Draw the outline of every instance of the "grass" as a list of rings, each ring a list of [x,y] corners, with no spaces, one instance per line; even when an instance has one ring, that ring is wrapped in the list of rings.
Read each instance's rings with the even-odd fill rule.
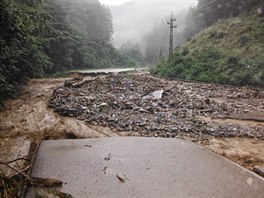
[[[1,175],[0,176],[0,197],[3,198],[11,198],[24,196],[23,195],[25,191],[25,187],[26,189],[27,184],[25,180],[20,178],[16,178],[8,179]]]
[[[255,85],[264,86],[264,18],[257,15],[254,8],[250,14],[244,14],[238,17],[219,21],[207,29],[194,36],[191,40],[184,45],[176,49],[173,57],[170,61],[164,60],[155,68],[151,72],[155,74],[160,75],[179,78],[189,80],[194,80],[208,82],[229,84],[238,85]]]

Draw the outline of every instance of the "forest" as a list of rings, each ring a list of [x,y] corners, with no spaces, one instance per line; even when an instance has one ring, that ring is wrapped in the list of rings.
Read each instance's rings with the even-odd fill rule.
[[[190,40],[193,36],[217,22],[218,20],[222,20],[231,17],[235,17],[243,13],[247,13],[256,5],[264,1],[261,0],[199,0],[197,5],[190,4],[185,7],[180,4],[182,3],[176,4],[171,8],[171,11],[165,12],[163,16],[156,17],[152,15],[154,19],[153,25],[144,32],[141,30],[142,34],[141,38],[131,39],[133,36],[124,37],[122,43],[119,47],[119,50],[124,54],[135,59],[143,65],[149,65],[154,66],[158,64],[161,59],[168,56],[169,42],[169,27],[167,24],[171,13],[176,20],[177,27],[174,31],[174,48],[183,45],[186,41]],[[168,3],[161,3],[160,6],[169,6]],[[175,8],[181,7],[180,11]],[[123,6],[121,10],[126,8]],[[120,15],[116,14],[117,18]],[[123,37],[120,34],[117,36]],[[148,4],[155,4],[154,2]],[[118,38],[117,42],[120,42]],[[124,41],[125,37],[127,41]]]
[[[135,62],[131,59],[119,53],[110,43],[113,34],[112,19],[111,13],[107,7],[103,6],[96,0],[84,2],[86,1],[49,0],[0,0],[0,101],[15,95],[17,90],[27,79],[40,77],[67,70],[79,69],[115,67],[131,67],[135,66]]]
[[[56,73],[70,70],[96,68],[122,67],[149,66],[160,64],[154,73],[162,75],[167,75],[189,79],[210,81],[216,76],[198,77],[195,72],[194,77],[189,73],[176,72],[175,63],[167,61],[169,37],[169,28],[167,24],[170,15],[166,13],[155,18],[152,26],[140,33],[141,39],[130,39],[118,46],[118,50],[113,47],[112,39],[114,31],[112,12],[117,12],[113,8],[102,5],[98,0],[82,1],[56,0],[1,0],[0,5],[0,102],[15,95],[19,87],[29,79],[52,75]],[[189,43],[199,40],[209,43],[217,36],[219,42],[227,37],[233,38],[220,29],[216,29],[211,35],[210,39],[193,38],[193,36],[221,20],[228,18],[250,13],[250,9],[264,0],[227,0],[223,1],[217,0],[199,0],[196,7],[176,9],[174,15],[178,26],[174,33],[174,46],[177,50],[174,57],[178,56],[177,52],[187,52],[196,48]],[[244,49],[251,49],[253,44],[261,56],[262,49],[261,42],[263,29],[261,19],[258,18],[250,24],[255,23],[254,35],[242,35],[238,32],[239,41],[233,47],[241,48],[241,41]],[[251,60],[243,60],[246,56],[242,52],[231,58],[224,58],[222,65],[234,64],[239,65],[250,65],[258,69],[262,59],[255,54]],[[135,23],[139,23],[141,17],[149,14],[141,10],[138,19],[134,18],[129,23],[125,22],[130,16],[128,11],[132,9],[131,3],[120,7],[122,13],[128,13],[125,18],[122,14],[123,23],[128,25],[131,23],[133,30],[129,28],[124,36],[129,37],[128,33],[134,34],[136,28]],[[237,84],[248,84],[248,80],[224,80],[219,77],[218,82]],[[203,53],[200,48],[195,56],[196,62]],[[184,59],[182,67],[186,68],[190,61]],[[150,22],[151,18],[140,24],[140,28]],[[201,57],[210,66],[212,60]],[[242,79],[252,75],[245,72]],[[151,9],[158,9],[154,2]],[[229,75],[223,74],[223,79],[229,78]],[[166,5],[166,10],[170,9],[170,5]],[[220,53],[218,48],[214,54]],[[202,69],[204,63],[199,63],[201,67]],[[260,84],[254,80],[253,84]],[[213,41],[213,46],[217,45]]]

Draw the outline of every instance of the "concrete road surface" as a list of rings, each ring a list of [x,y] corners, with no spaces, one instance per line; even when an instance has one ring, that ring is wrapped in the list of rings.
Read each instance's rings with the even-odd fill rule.
[[[79,73],[87,73],[85,74],[92,73],[104,73],[102,72],[107,73],[117,73],[124,72],[133,71],[137,69],[135,68],[115,68],[117,69],[113,68],[115,69],[99,69],[83,70],[79,71]]]
[[[57,190],[69,193],[76,198],[123,198],[127,197],[146,198],[258,198],[264,198],[264,180],[260,177],[237,165],[195,144],[178,139],[140,138],[132,137],[134,138],[110,138],[79,140],[71,140],[43,141],[39,149],[32,175],[38,177],[58,179],[63,181],[65,185]],[[27,197],[34,197],[29,192]]]

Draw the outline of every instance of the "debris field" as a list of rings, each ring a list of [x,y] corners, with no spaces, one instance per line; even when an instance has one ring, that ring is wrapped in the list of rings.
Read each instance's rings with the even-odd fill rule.
[[[75,117],[80,120],[84,121],[88,124],[106,126],[118,131],[135,132],[143,136],[172,138],[177,137],[183,138],[187,137],[197,141],[206,139],[209,137],[243,137],[256,138],[262,140],[264,139],[264,127],[263,123],[264,107],[264,91],[260,89],[252,89],[241,87],[186,82],[174,80],[170,80],[154,77],[148,74],[110,74],[112,75],[100,76],[87,80],[80,78],[75,78],[69,81],[65,81],[64,85],[57,87],[54,91],[50,99],[49,104],[55,111],[64,116]],[[240,124],[236,122],[223,123],[218,121],[227,119],[234,120],[246,120]],[[250,120],[258,124],[246,124]]]

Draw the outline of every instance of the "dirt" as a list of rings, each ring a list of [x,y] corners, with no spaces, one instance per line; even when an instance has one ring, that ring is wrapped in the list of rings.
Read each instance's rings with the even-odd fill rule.
[[[253,170],[255,166],[259,165],[260,166],[264,166],[264,141],[262,140],[253,139],[237,138],[226,138],[224,139],[213,139],[206,141],[200,142],[200,146],[201,145],[213,151],[222,156],[227,158],[232,161],[241,165],[250,170]]]
[[[63,85],[65,79],[61,78],[62,79],[45,79],[31,80],[25,87],[20,96],[15,99],[11,99],[5,102],[5,106],[0,111],[0,140],[5,138],[25,137],[37,143],[44,139],[58,139],[81,138],[90,138],[118,136],[140,135],[140,132],[133,132],[117,131],[104,126],[90,125],[80,120],[69,117],[64,117],[54,112],[54,109],[48,107],[48,102],[54,90],[59,86]],[[215,138],[211,137],[206,140],[198,142],[201,145],[247,168],[251,170],[256,165],[264,166],[264,141],[259,139],[245,138]],[[241,121],[233,119],[227,119],[213,118],[209,116],[205,116],[199,119],[206,119],[223,124],[226,123],[230,123],[242,126],[263,127],[264,123],[262,122],[246,121]]]
[[[92,138],[114,136],[119,136],[119,134],[105,127],[87,125],[83,122],[72,118],[64,117],[60,116],[50,108],[48,108],[48,101],[54,89],[65,81],[65,79],[39,79],[35,80],[31,80],[25,87],[20,96],[15,99],[11,99],[5,102],[4,106],[0,112],[0,138],[6,138],[25,137],[30,139],[35,142],[39,142],[44,139],[58,139],[81,138]]]
[[[211,138],[213,139],[202,141],[197,143],[206,148],[244,167],[252,171],[257,165],[264,167],[264,141],[252,138]],[[249,121],[232,119],[213,119],[209,117],[199,117],[199,119],[207,121],[212,121],[223,124],[234,124],[244,126],[250,126],[254,127],[259,126],[264,126],[264,122]]]

